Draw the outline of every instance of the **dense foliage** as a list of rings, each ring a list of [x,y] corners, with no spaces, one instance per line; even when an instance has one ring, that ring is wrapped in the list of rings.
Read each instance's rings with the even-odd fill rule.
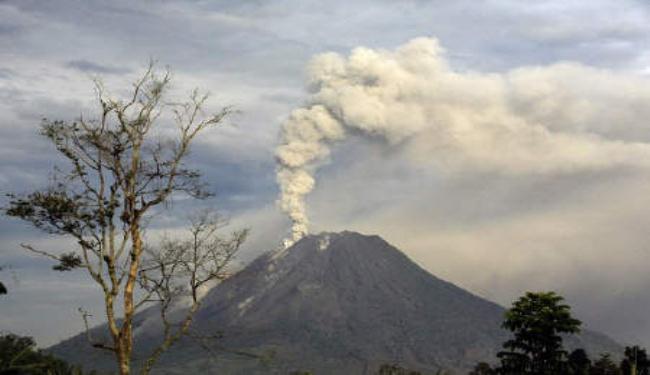
[[[516,301],[506,313],[502,327],[511,331],[514,336],[503,344],[504,350],[496,354],[500,360],[499,365],[493,368],[489,363],[479,362],[468,375],[581,375],[650,375],[650,362],[645,349],[635,346],[625,348],[623,360],[618,365],[608,353],[601,354],[597,360],[592,361],[585,350],[580,348],[569,353],[563,348],[562,335],[578,333],[581,322],[571,316],[570,307],[563,303],[563,298],[554,292],[527,293]]]
[[[0,335],[0,375],[82,375],[81,369],[70,365],[64,361],[36,349],[36,344],[31,337],[23,337],[12,334]]]
[[[566,371],[566,361],[567,353],[563,348],[561,334],[572,334],[578,332],[581,322],[571,316],[569,306],[562,303],[563,298],[553,292],[534,293],[530,292],[513,303],[514,304],[507,312],[502,326],[512,332],[514,337],[503,344],[504,350],[498,353],[501,363],[498,370],[502,374],[518,375],[522,374],[545,375],[556,375]]]
[[[626,347],[624,353],[624,358],[620,365],[620,369],[623,375],[650,375],[650,361],[646,352],[646,350],[637,346],[630,347]]]

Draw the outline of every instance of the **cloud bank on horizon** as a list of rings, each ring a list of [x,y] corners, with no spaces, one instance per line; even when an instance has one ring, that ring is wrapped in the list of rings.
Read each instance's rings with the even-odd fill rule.
[[[509,175],[566,174],[625,166],[650,167],[650,144],[625,138],[622,128],[643,128],[650,112],[645,104],[650,102],[650,80],[633,75],[598,69],[577,63],[559,63],[546,66],[521,67],[501,73],[460,72],[450,66],[443,49],[436,38],[416,38],[393,50],[357,47],[346,57],[333,53],[320,54],[311,61],[308,70],[309,96],[305,105],[292,111],[281,130],[280,143],[276,150],[277,180],[280,187],[280,207],[292,220],[291,236],[287,245],[308,233],[309,225],[305,198],[315,187],[315,172],[328,160],[333,146],[349,137],[365,137],[377,141],[385,148],[398,149],[415,165],[429,164],[441,173],[486,172]]]

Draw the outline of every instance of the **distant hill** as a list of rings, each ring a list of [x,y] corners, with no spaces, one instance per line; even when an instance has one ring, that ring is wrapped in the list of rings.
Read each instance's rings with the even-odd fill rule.
[[[204,336],[219,332],[223,338],[202,340],[207,349],[187,338],[163,356],[155,374],[213,373],[226,374],[286,374],[294,370],[308,370],[315,374],[371,374],[383,363],[397,363],[405,367],[431,373],[439,369],[449,369],[464,373],[478,361],[492,361],[508,333],[500,328],[504,308],[433,276],[378,236],[366,236],[351,231],[307,236],[288,249],[262,255],[237,274],[209,292],[195,318],[193,329]],[[102,370],[111,369],[111,356],[89,347],[84,335],[78,335],[51,348],[52,352],[71,362]],[[621,347],[606,336],[585,330],[578,338],[569,340],[569,346],[583,347],[594,356],[602,352],[621,352]],[[150,309],[138,315],[136,334],[140,351],[135,358],[158,340],[155,310]],[[253,353],[265,356],[266,360],[253,359],[234,352]],[[106,327],[98,327],[93,334],[101,334]]]

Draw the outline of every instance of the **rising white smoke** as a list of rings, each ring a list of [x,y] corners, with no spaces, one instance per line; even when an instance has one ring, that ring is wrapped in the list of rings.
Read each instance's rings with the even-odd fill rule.
[[[281,192],[279,202],[282,210],[289,215],[293,223],[290,244],[307,233],[309,224],[304,199],[315,187],[314,172],[328,157],[331,145],[344,140],[350,134],[380,138],[387,147],[400,146],[414,162],[437,163],[441,169],[471,168],[509,174],[534,173],[569,173],[573,171],[600,169],[625,164],[649,164],[650,148],[646,143],[625,142],[626,136],[617,121],[626,121],[625,129],[633,129],[636,123],[629,119],[631,113],[649,118],[648,107],[650,100],[650,85],[637,77],[609,72],[572,63],[557,64],[544,67],[526,67],[499,74],[452,71],[436,39],[418,38],[392,51],[357,48],[346,58],[332,52],[317,56],[309,66],[310,100],[304,107],[294,110],[284,124],[276,154],[278,164],[277,177]],[[645,122],[636,130],[647,130]]]

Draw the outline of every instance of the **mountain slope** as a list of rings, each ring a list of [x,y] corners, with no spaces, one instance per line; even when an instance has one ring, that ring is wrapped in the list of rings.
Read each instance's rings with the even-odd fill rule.
[[[295,369],[309,370],[317,374],[356,374],[371,373],[382,363],[399,363],[407,367],[424,371],[434,371],[441,368],[463,370],[480,360],[491,361],[508,333],[499,328],[503,315],[503,308],[433,276],[408,259],[405,255],[377,236],[366,236],[356,233],[345,232],[308,236],[287,250],[265,254],[208,294],[195,318],[194,331],[207,335],[221,330],[223,338],[202,340],[210,352],[188,339],[165,355],[157,373],[180,373],[207,371],[228,374],[285,374]],[[75,337],[52,348],[54,352],[72,361],[90,363],[99,368],[108,368],[105,357],[90,353],[81,337]],[[581,346],[593,353],[621,350],[614,342],[602,335],[587,332],[570,344]],[[155,314],[151,310],[139,316],[138,338],[140,346],[146,348],[159,340],[155,332]],[[275,353],[270,361],[262,362],[231,353],[233,351],[262,354]],[[208,353],[216,350],[219,354],[215,357]]]

